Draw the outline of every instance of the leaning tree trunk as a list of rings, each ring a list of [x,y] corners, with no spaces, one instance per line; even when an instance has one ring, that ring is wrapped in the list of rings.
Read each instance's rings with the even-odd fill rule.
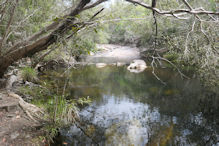
[[[13,63],[24,57],[31,56],[40,51],[47,49],[48,47],[49,46],[57,41],[58,37],[63,37],[66,32],[72,29],[73,25],[75,28],[75,25],[73,24],[75,20],[75,16],[79,14],[80,12],[84,10],[85,5],[89,3],[91,1],[89,0],[81,0],[77,7],[73,10],[70,13],[62,23],[54,31],[47,35],[41,38],[34,42],[31,41],[23,43],[26,46],[22,46],[22,43],[16,44],[17,46],[11,48],[16,48],[11,50],[5,54],[1,56],[0,57],[0,77],[2,77],[9,66]]]

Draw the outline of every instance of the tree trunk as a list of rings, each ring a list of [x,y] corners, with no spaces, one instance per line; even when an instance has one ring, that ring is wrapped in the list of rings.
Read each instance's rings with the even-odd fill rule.
[[[74,16],[78,15],[83,9],[85,6],[87,4],[91,1],[89,0],[81,0],[77,7],[73,10],[71,12],[66,19],[67,20],[64,20],[60,26],[51,33],[50,34],[43,37],[34,42],[29,41],[31,42],[23,43],[26,44],[26,45],[11,51],[4,55],[0,56],[0,77],[2,77],[9,66],[13,63],[24,57],[31,56],[40,51],[47,49],[48,47],[49,46],[57,41],[58,37],[63,37],[66,32],[70,30],[74,24],[73,23],[75,20]]]

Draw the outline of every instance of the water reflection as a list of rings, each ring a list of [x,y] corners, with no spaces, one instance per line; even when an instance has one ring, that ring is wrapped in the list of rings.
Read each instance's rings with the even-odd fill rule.
[[[61,130],[61,135],[56,143],[61,145],[64,142],[70,145],[138,145],[217,145],[219,138],[219,120],[218,122],[219,112],[218,105],[219,101],[218,94],[209,93],[203,89],[198,81],[192,79],[183,81],[177,73],[164,69],[157,70],[158,75],[168,84],[165,86],[158,81],[151,73],[150,67],[142,73],[136,74],[128,72],[125,67],[109,67],[98,69],[92,66],[88,66],[78,70],[72,70],[68,90],[70,93],[70,97],[82,97],[90,96],[93,100],[93,104],[82,109],[80,113],[81,117],[81,122]]]

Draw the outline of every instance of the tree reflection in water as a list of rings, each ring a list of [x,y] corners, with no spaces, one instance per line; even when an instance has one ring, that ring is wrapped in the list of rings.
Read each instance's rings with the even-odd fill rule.
[[[56,140],[56,145],[66,142],[70,145],[83,145],[87,144],[112,145],[199,145],[217,145],[219,138],[219,105],[219,94],[206,91],[196,79],[184,80],[176,73],[167,69],[158,69],[157,74],[168,84],[164,87],[151,73],[150,67],[140,74],[136,74],[128,72],[125,67],[108,67],[97,69],[91,65],[77,70],[72,70],[68,90],[71,94],[70,97],[84,97],[89,96],[93,99],[93,103],[89,106],[82,109],[80,113],[81,117],[81,122],[66,128],[64,128],[60,131],[61,135]]]

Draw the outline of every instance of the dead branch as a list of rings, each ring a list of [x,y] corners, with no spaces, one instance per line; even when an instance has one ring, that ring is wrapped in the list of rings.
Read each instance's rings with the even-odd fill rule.
[[[189,77],[182,73],[178,67],[170,61],[168,59],[161,57],[154,57],[154,58],[165,61],[166,62],[173,66],[178,72],[181,76],[182,79],[183,77],[189,79]]]
[[[155,8],[153,8],[153,7],[149,5],[138,1],[132,0],[125,0],[128,2],[139,5],[143,7],[151,10],[154,11],[159,14],[163,15],[167,15],[167,14],[171,15],[175,17],[174,15],[185,13],[190,14],[203,15],[207,15],[209,14],[219,16],[219,12],[207,11],[203,9],[191,9],[193,10],[187,9],[179,9],[168,11],[162,10]]]
[[[108,0],[99,0],[94,3],[83,8],[83,10],[91,9],[91,8],[95,7],[100,4]]]
[[[145,8],[153,11],[153,15],[155,12],[158,14],[168,16],[172,16],[178,19],[189,19],[181,16],[186,14],[190,14],[194,16],[200,23],[200,29],[202,33],[208,41],[208,43],[210,43],[210,39],[209,38],[203,29],[203,27],[202,22],[205,21],[201,19],[199,15],[206,15],[210,17],[213,20],[217,22],[219,22],[211,15],[219,16],[219,12],[207,11],[202,8],[199,8],[195,9],[186,1],[188,0],[182,0],[188,9],[179,9],[167,11],[158,9],[145,3],[134,0],[125,0],[128,2],[139,5]],[[156,74],[154,70],[154,66],[157,66],[156,62],[157,60],[160,64],[160,60],[164,61],[168,63],[174,67],[178,71],[182,78],[184,78],[182,77],[188,78],[187,76],[183,74],[177,66],[167,59],[166,59],[162,57],[157,53],[156,56],[152,56],[152,60],[151,65],[153,70],[152,71],[153,75],[160,81],[164,84],[165,84]],[[194,21],[192,25],[191,31],[187,34],[184,54],[188,54],[189,50],[188,49],[188,40],[190,33],[192,33],[194,30],[194,26],[195,28],[196,21]],[[153,17],[154,16],[155,22],[156,24],[156,18],[154,14]]]
[[[206,33],[204,31],[202,25],[203,20],[196,14],[193,15],[200,21],[200,29],[203,34],[204,35],[208,42],[209,44],[210,42],[210,40]],[[182,0],[184,4],[188,7],[190,11],[193,11],[194,10],[191,5],[186,1],[188,0]],[[204,12],[204,9],[200,9],[203,10]],[[212,18],[211,16],[210,18]],[[209,17],[209,14],[208,15]]]
[[[109,19],[105,20],[107,19],[103,20],[96,20],[96,22],[101,23],[115,22],[120,21],[131,21],[135,20],[136,21],[146,20],[150,17],[146,18],[121,18]]]
[[[192,25],[192,27],[190,31],[188,33],[186,39],[185,46],[184,55],[186,55],[187,56],[189,52],[188,45],[188,41],[190,33],[192,33],[194,30],[195,25],[196,21],[194,21]]]
[[[155,77],[155,78],[161,82],[162,84],[166,85],[166,83],[158,77],[158,76],[155,72],[155,66],[157,69],[158,65],[158,64],[157,65],[156,60],[159,64],[159,65],[163,65],[162,64],[161,60],[162,61],[166,62],[175,68],[180,75],[182,79],[185,78],[189,79],[189,77],[182,73],[178,67],[173,63],[167,59],[162,57],[157,53],[156,56],[152,55],[151,58],[152,58],[151,65],[152,69],[152,73]]]
[[[80,30],[86,26],[89,25],[93,24],[91,21],[99,14],[105,9],[103,8],[101,9],[97,12],[90,18],[88,22],[85,22],[81,23],[81,26],[77,26],[77,24],[72,25],[78,29],[75,29],[75,31],[73,31],[73,33],[65,38],[68,39],[70,38]]]
[[[163,84],[166,85],[166,83],[158,77],[156,73],[155,74],[155,69],[154,64],[157,68],[156,59],[153,55],[152,57],[152,60],[151,65],[152,69],[152,73],[156,78],[158,80]]]

